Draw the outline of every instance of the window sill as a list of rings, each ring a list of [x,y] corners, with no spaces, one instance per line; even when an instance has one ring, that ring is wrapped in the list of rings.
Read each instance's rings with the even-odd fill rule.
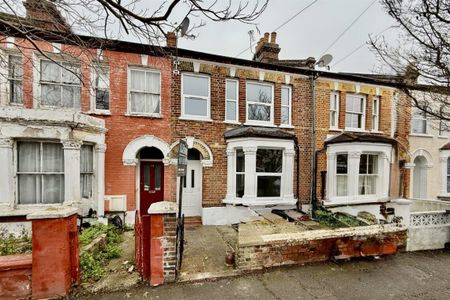
[[[16,103],[8,102],[7,105],[14,107],[24,107],[24,103]]]
[[[414,137],[422,137],[429,138],[433,138],[433,135],[429,134],[412,133],[411,133],[410,132],[409,136]]]
[[[383,197],[375,195],[366,196],[358,195],[359,196],[339,197],[335,197],[335,198],[331,200],[327,200],[323,201],[323,203],[325,207],[329,207],[347,205],[371,204],[376,203],[385,203],[391,200],[390,199],[389,197]]]
[[[229,121],[226,120],[222,122],[226,124],[236,125],[240,125],[243,123],[236,121]]]
[[[383,131],[375,130],[371,130],[370,133],[381,134],[385,133]]]
[[[365,133],[370,132],[364,129],[352,128],[345,128],[344,131],[351,132],[358,132]]]
[[[446,136],[438,136],[439,139],[449,139],[450,137]]]
[[[343,129],[335,128],[329,128],[329,131],[334,132],[343,132]]]
[[[254,126],[267,127],[271,127],[273,128],[278,127],[276,125],[268,123],[267,124],[254,122],[247,122],[242,125],[249,126]]]
[[[112,115],[110,111],[104,110],[93,110],[95,111],[90,111],[86,112],[87,114],[98,115]]]
[[[180,120],[195,121],[208,122],[212,122],[214,121],[210,118],[206,118],[190,116],[180,116],[179,119]]]
[[[283,124],[279,125],[279,128],[292,129],[296,128],[295,127],[291,125]]]
[[[163,118],[161,114],[147,114],[131,113],[126,113],[125,116],[132,117],[150,118],[156,118],[160,119]]]

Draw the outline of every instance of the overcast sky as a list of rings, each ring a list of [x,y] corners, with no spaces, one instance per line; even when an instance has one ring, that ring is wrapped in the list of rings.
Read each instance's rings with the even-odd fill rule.
[[[311,56],[317,59],[344,30],[371,4],[374,0],[320,0],[277,31],[277,41],[281,48],[280,59],[305,58]],[[368,46],[364,46],[349,57],[335,65],[340,60],[367,41],[369,34],[378,34],[395,22],[387,15],[379,1],[376,1],[365,13],[328,52],[333,55],[334,59],[330,65],[332,71],[347,72],[373,72],[380,64]],[[256,41],[260,37],[253,26],[236,22],[219,23],[208,21],[206,25],[196,31],[198,37],[194,40],[181,39],[178,47],[235,57],[241,51],[249,47],[249,30],[254,29]],[[270,0],[267,8],[256,22],[261,33],[270,32],[308,5],[313,0]],[[382,34],[389,40],[394,40],[395,34],[395,29],[389,29]],[[253,54],[248,50],[239,57],[251,59]]]

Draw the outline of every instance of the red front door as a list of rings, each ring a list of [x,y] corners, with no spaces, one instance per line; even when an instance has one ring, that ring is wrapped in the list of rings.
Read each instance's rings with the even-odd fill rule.
[[[159,201],[163,201],[164,195],[164,166],[162,162],[158,161],[141,161],[140,170],[140,211],[141,215],[148,215],[148,209],[151,204]]]

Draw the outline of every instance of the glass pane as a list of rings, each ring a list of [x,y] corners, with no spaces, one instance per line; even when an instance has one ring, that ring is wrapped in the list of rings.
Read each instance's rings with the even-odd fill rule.
[[[107,110],[109,110],[109,91],[107,90],[101,90],[97,89],[96,92],[96,109]]]
[[[43,81],[47,81],[59,83],[61,82],[61,67],[55,63],[50,61],[42,60],[41,61],[41,80]]]
[[[360,156],[359,173],[360,174],[367,174],[368,154],[361,154]]]
[[[450,176],[447,176],[447,192],[450,193]]]
[[[364,99],[362,96],[357,103],[358,105],[356,109],[358,110],[356,111],[362,113],[364,108]]]
[[[353,115],[349,113],[346,113],[345,118],[345,125],[347,128],[351,128],[353,123],[352,122],[352,117]]]
[[[202,116],[206,117],[207,115],[207,107],[208,101],[205,99],[190,97],[185,97],[185,109],[184,113],[188,115]]]
[[[148,186],[149,189],[150,185],[150,165],[148,164],[144,164],[143,167],[143,177],[144,175],[143,182],[144,186]]]
[[[290,89],[286,87],[282,87],[281,90],[281,101],[282,105],[286,105],[286,106],[290,105]]]
[[[42,168],[42,172],[64,172],[63,149],[61,144],[53,143],[43,143]]]
[[[157,94],[161,93],[160,92],[160,74],[155,72],[146,72],[146,79],[147,83],[145,91],[152,93]]]
[[[333,110],[330,114],[330,126],[332,127],[336,127],[336,112],[334,111]]]
[[[155,190],[160,190],[161,188],[161,165],[157,164],[155,166]]]
[[[61,86],[57,85],[48,85],[42,84],[41,87],[41,101],[43,105],[52,106],[60,106],[61,104]]]
[[[62,81],[63,83],[74,84],[80,84],[80,75],[81,77],[80,70],[80,66],[71,64],[63,63],[62,74]]]
[[[237,100],[237,88],[238,84],[237,81],[231,80],[227,80],[226,83],[226,99],[235,100]]]
[[[258,149],[256,157],[256,172],[271,173],[282,173],[282,167],[283,151],[274,149]]]
[[[91,145],[82,145],[80,152],[80,170],[82,173],[89,172],[93,172],[93,146]]]
[[[95,87],[101,89],[109,89],[109,68],[101,67],[95,70],[96,75],[95,80]]]
[[[245,172],[245,157],[244,153],[242,149],[237,149],[236,152],[236,172]]]
[[[205,77],[191,76],[193,75],[184,74],[183,77],[183,94],[185,94],[195,96],[209,97],[209,78]]]
[[[10,102],[12,103],[16,103],[20,104],[23,103],[22,88],[22,83],[21,81],[11,80],[10,83]]]
[[[42,203],[62,203],[64,198],[64,179],[63,175],[43,175],[42,199]]]
[[[257,181],[257,197],[279,197],[280,195],[281,181],[281,176],[258,176]]]
[[[339,174],[347,174],[348,168],[348,155],[346,154],[338,154],[336,157],[336,173]]]
[[[32,175],[18,174],[18,204],[35,204],[41,202],[41,175]]]
[[[376,155],[369,155],[368,158],[368,174],[377,174],[378,170],[378,156]]]
[[[289,116],[290,110],[289,112],[289,107],[282,107],[281,112],[281,124],[287,124],[291,123],[289,121]]]
[[[234,101],[227,101],[226,104],[227,111],[226,112],[226,120],[235,121],[236,121],[236,102]]]
[[[354,102],[354,98],[350,96],[347,96],[346,99],[346,111],[348,112],[352,112],[353,110]]]
[[[241,198],[244,196],[245,177],[245,175],[243,174],[236,174],[236,197]]]
[[[357,122],[356,120],[357,128],[362,128],[363,126],[362,122],[363,120],[362,115],[358,114],[359,115],[355,115],[354,118],[356,118]]]
[[[81,196],[81,197],[86,198],[90,198],[92,195],[92,175],[90,174],[81,174],[80,177]]]
[[[335,93],[332,93],[330,97],[330,110],[336,110],[337,103],[336,98],[337,97]]]
[[[160,111],[160,107],[159,102],[160,104],[160,99],[159,95],[147,94],[145,95],[146,101],[145,100],[146,107],[145,112],[153,114],[154,113],[159,113]]]
[[[26,142],[18,142],[18,172],[40,172],[40,143]]]
[[[22,68],[22,58],[18,56],[9,56],[9,78],[23,79],[22,78],[23,73]]]
[[[339,196],[347,196],[348,192],[347,191],[347,176],[340,175],[336,177],[336,195]]]
[[[270,121],[271,115],[271,107],[266,105],[250,104],[248,106],[248,119],[250,120],[265,121]]]
[[[272,86],[266,85],[255,84],[251,83],[247,83],[246,88],[247,86],[246,97],[247,101],[251,101],[265,103],[272,103]]]
[[[141,93],[133,92],[130,93],[131,112],[145,113],[145,94]]]
[[[131,86],[131,90],[136,91],[145,91],[145,73],[144,71],[132,70],[130,72],[131,77],[130,82]]]
[[[450,175],[450,156],[447,160],[447,175]]]
[[[358,193],[361,195],[366,195],[375,194],[376,192],[376,176],[372,176],[363,175],[359,176],[359,182]]]
[[[79,108],[80,106],[80,87],[78,86],[63,86],[62,89],[62,105],[63,107],[72,108]]]
[[[191,172],[191,188],[194,188],[195,186],[195,170],[192,169]]]

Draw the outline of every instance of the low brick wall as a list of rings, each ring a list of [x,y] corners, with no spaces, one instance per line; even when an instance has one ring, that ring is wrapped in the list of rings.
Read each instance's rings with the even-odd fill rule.
[[[26,254],[22,255],[0,256],[0,299],[10,299],[27,298],[31,296],[32,289],[31,288],[32,260],[32,254]]]
[[[237,267],[242,270],[252,270],[285,265],[292,265],[326,261],[332,259],[346,259],[354,257],[389,255],[394,254],[405,249],[407,237],[407,231],[404,226],[390,225],[383,226],[376,225],[369,226],[328,230],[318,230],[288,233],[270,234],[257,236],[249,240],[239,239],[237,258]]]

